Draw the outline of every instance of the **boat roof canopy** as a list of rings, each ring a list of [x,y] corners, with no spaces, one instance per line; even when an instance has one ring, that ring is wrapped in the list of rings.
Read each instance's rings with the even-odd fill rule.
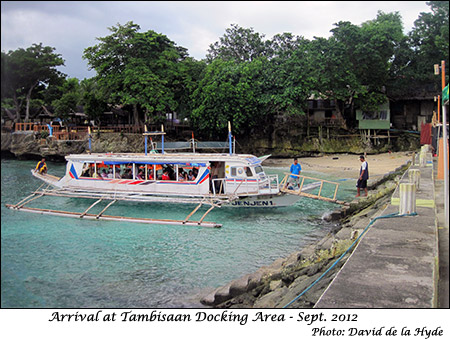
[[[262,160],[254,155],[244,154],[235,154],[231,155],[227,154],[203,154],[181,153],[150,154],[112,153],[98,153],[96,154],[74,154],[66,156],[67,161],[84,162],[99,162],[108,165],[118,165],[131,163],[163,165],[164,164],[188,164],[192,166],[206,166],[206,162],[243,162],[249,165],[256,165],[261,164]]]

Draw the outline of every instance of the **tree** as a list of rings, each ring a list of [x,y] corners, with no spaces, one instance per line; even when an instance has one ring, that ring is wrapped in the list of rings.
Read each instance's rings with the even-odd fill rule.
[[[311,57],[311,46],[310,41],[301,37],[294,38],[291,34],[276,35],[270,43],[272,47],[272,58],[264,65],[262,97],[260,100],[262,105],[262,109],[266,111],[271,110],[265,114],[273,118],[273,114],[304,114],[306,110],[307,99],[308,99],[316,85],[316,76],[314,73]]]
[[[358,62],[353,56],[352,51],[354,50],[356,41],[360,39],[358,27],[348,22],[339,22],[334,32],[333,36],[327,39],[323,38],[315,38],[311,43],[311,56],[314,73],[316,80],[315,87],[313,92],[317,97],[331,99],[335,101],[337,110],[340,114],[344,114],[345,105],[352,105],[354,97],[363,90],[355,69],[354,64]]]
[[[87,59],[90,66],[97,71],[96,81],[111,105],[132,105],[134,122],[137,126],[140,122],[139,110],[145,112],[146,120],[160,121],[165,119],[165,114],[176,110],[178,105],[174,98],[180,82],[179,63],[186,58],[186,49],[178,47],[164,35],[150,30],[144,33],[138,33],[140,27],[132,22],[128,22],[125,26],[119,24],[109,30],[113,33],[107,37],[99,38],[100,44],[85,49],[83,58]]]
[[[414,23],[414,27],[409,35],[410,43],[413,53],[410,66],[405,76],[409,78],[414,78],[415,82],[420,83],[435,83],[436,89],[440,89],[440,82],[438,78],[434,76],[432,69],[434,64],[440,64],[441,60],[446,60],[448,66],[449,54],[449,1],[431,1],[426,3],[431,7],[431,13],[421,13],[418,18]]]
[[[206,57],[209,63],[218,58],[228,61],[232,60],[238,62],[242,62],[251,61],[259,57],[263,56],[267,53],[266,44],[263,40],[264,35],[254,32],[253,28],[243,28],[233,23],[230,28],[226,29],[224,36],[220,38],[218,42],[211,44]]]
[[[103,93],[99,89],[98,83],[94,77],[89,79],[84,79],[80,84],[80,99],[81,103],[84,107],[84,111],[89,121],[95,121],[99,126],[100,122],[100,118],[102,113],[108,111],[108,106],[106,100],[102,97]]]
[[[80,89],[80,85],[78,79],[74,78],[68,78],[59,88],[61,95],[59,98],[54,100],[52,103],[53,108],[56,115],[63,120],[67,120],[69,118],[69,114],[76,111],[77,106],[80,102],[81,96]]]
[[[339,22],[332,31],[333,35],[329,39],[317,38],[312,42],[314,64],[318,80],[317,85],[317,94],[335,100],[337,104],[337,109],[343,113],[346,105],[352,107],[354,103],[361,109],[370,111],[377,110],[378,106],[387,100],[385,86],[390,76],[390,71],[396,50],[404,39],[402,28],[401,18],[398,13],[390,13],[386,14],[380,11],[376,19],[363,23],[360,27],[347,22]],[[352,116],[346,118],[351,121]]]
[[[206,137],[216,139],[225,137],[227,132],[227,124],[229,120],[232,124],[233,130],[237,135],[247,133],[260,123],[262,111],[260,109],[259,100],[261,97],[261,79],[263,68],[263,61],[258,59],[251,62],[237,64],[233,61],[226,61],[217,59],[207,66],[204,77],[200,81],[198,87],[192,95],[193,109],[191,117],[194,128]]]
[[[5,98],[12,98],[16,111],[15,121],[18,121],[23,108],[23,101],[25,101],[25,122],[29,121],[30,109],[30,103],[35,89],[41,86],[45,87],[63,77],[62,73],[56,70],[56,67],[64,65],[64,61],[59,54],[54,53],[54,48],[40,44],[34,44],[26,49],[20,48],[14,51],[10,51],[7,53],[2,52],[2,73],[1,77],[2,87],[2,100]]]

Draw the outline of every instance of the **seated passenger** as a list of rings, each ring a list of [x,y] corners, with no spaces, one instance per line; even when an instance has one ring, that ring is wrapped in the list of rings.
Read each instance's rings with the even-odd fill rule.
[[[102,179],[104,179],[108,178],[108,176],[105,169],[102,169],[101,175]]]
[[[124,179],[132,179],[132,176],[131,169],[125,169],[123,174],[122,177]]]
[[[83,171],[81,177],[90,177],[90,169],[88,168],[84,170]]]
[[[178,180],[181,181],[187,181],[187,174],[183,171],[185,170],[181,169],[179,171]]]
[[[161,179],[164,180],[170,180],[169,172],[166,168],[164,171]]]
[[[153,180],[154,178],[153,174],[153,170],[151,168],[148,172],[148,180]]]
[[[113,177],[113,170],[111,167],[108,171],[107,178],[112,179]]]
[[[193,176],[193,172],[191,169],[188,174],[188,181],[194,181],[195,179],[194,174]]]
[[[142,180],[144,180],[144,173],[142,169],[140,170],[139,171],[137,177],[137,179]]]
[[[41,158],[43,159],[37,163],[35,170],[35,172],[39,172],[41,174],[46,174],[47,172],[47,166],[45,162],[45,158]]]

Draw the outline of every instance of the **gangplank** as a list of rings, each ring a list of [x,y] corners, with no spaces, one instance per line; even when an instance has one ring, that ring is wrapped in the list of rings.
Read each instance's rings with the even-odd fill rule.
[[[336,199],[337,192],[339,187],[339,183],[317,178],[310,177],[301,175],[297,175],[289,173],[285,173],[284,179],[280,182],[280,191],[291,194],[310,198],[339,204],[345,205],[348,203]],[[294,176],[299,178],[300,183],[298,189],[289,189],[287,182],[289,176]],[[314,181],[315,187],[319,187],[319,190],[317,194],[311,193],[304,190],[306,186],[305,184],[305,180],[310,180]],[[333,195],[330,197],[325,196],[321,193],[325,183],[335,186],[334,187]],[[309,187],[308,191],[312,190]],[[311,185],[308,186],[311,187]]]

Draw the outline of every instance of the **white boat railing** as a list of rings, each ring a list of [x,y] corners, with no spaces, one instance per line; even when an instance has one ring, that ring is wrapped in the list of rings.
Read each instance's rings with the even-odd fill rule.
[[[240,179],[236,178],[232,179],[220,178],[212,180],[212,188],[211,188],[213,196],[222,195],[230,195],[230,194],[234,196],[240,194],[252,195],[263,194],[277,194],[280,188],[278,180],[278,175],[269,175],[263,179],[257,179],[256,181],[253,179]]]

